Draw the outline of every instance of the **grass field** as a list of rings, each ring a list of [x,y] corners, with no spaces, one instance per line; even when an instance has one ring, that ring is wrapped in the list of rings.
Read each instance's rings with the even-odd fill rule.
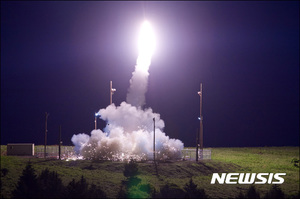
[[[227,172],[248,173],[287,173],[284,177],[285,181],[280,187],[285,194],[289,196],[295,195],[299,193],[299,168],[292,163],[293,158],[299,160],[299,147],[251,147],[249,148],[212,148],[211,160],[203,160],[198,162],[192,161],[160,162],[157,167],[157,175],[153,163],[148,163],[144,162],[138,163],[139,172],[137,177],[141,179],[141,183],[150,184],[158,190],[160,187],[168,182],[176,184],[182,188],[192,178],[195,183],[198,187],[203,188],[208,196],[212,198],[236,198],[240,191],[246,191],[250,185],[238,185],[210,184],[212,173],[223,173]],[[2,182],[2,187],[1,194],[6,198],[11,197],[11,193],[28,161],[32,163],[33,167],[36,171],[37,175],[44,169],[48,167],[50,171],[56,171],[63,181],[65,185],[73,179],[79,180],[82,175],[86,178],[89,183],[93,183],[100,186],[106,193],[108,197],[115,198],[122,182],[125,178],[123,174],[124,166],[124,162],[96,161],[86,160],[66,161],[62,161],[54,159],[48,159],[27,157],[5,156],[6,146],[1,146],[1,169],[5,168],[8,169],[7,175],[1,178]],[[271,187],[269,183],[265,185],[254,185],[263,196]]]

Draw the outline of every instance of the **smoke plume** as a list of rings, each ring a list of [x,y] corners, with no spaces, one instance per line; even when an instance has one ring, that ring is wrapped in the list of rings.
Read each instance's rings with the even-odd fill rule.
[[[131,158],[138,160],[144,160],[153,159],[153,155],[154,149],[153,145],[154,133],[155,131],[155,158],[160,160],[171,159],[177,159],[181,157],[181,151],[183,148],[183,143],[177,139],[172,139],[163,132],[165,126],[164,121],[160,118],[160,114],[154,113],[151,108],[144,109],[142,108],[145,103],[145,95],[147,91],[148,78],[149,74],[148,70],[151,62],[153,39],[148,38],[152,36],[150,27],[148,23],[144,23],[141,32],[141,44],[140,51],[134,71],[130,80],[130,86],[127,95],[126,102],[122,102],[119,107],[112,104],[103,109],[99,110],[100,119],[104,120],[107,124],[103,131],[98,129],[91,132],[91,136],[83,133],[72,136],[72,141],[75,146],[75,151],[85,159],[123,160],[128,160]]]
[[[145,106],[145,95],[147,91],[147,87],[148,81],[149,72],[147,71],[139,70],[138,66],[136,66],[136,68],[134,72],[132,73],[132,77],[130,80],[130,87],[128,90],[126,101],[132,105],[138,107],[142,107],[144,104]]]

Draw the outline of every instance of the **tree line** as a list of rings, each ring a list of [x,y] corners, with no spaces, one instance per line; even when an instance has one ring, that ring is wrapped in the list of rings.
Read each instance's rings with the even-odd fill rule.
[[[47,168],[42,171],[40,175],[36,175],[36,173],[30,162],[28,162],[19,179],[14,190],[12,192],[12,198],[107,198],[107,195],[101,187],[94,184],[89,184],[83,175],[77,182],[74,178],[65,186],[63,185],[62,180],[55,171],[51,171]],[[200,188],[193,182],[192,177],[184,186],[182,190],[178,185],[171,183],[167,183],[158,190],[150,184],[143,184],[141,179],[137,177],[138,171],[138,163],[134,160],[130,160],[129,163],[125,163],[123,174],[127,180],[123,180],[117,193],[117,198],[209,198],[204,189]],[[272,188],[263,196],[252,184],[245,193],[241,192],[238,194],[236,198],[285,198],[287,197],[281,189],[278,185],[273,185]],[[1,169],[1,177],[4,177],[8,173],[8,169]],[[299,198],[299,192],[298,195],[288,197],[289,198]],[[1,181],[1,190],[2,188],[2,179]],[[0,198],[3,198],[2,194]]]

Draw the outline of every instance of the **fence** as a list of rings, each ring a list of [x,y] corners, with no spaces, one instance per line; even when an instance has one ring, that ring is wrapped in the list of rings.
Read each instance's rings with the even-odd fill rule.
[[[184,160],[188,160],[192,161],[196,160],[196,149],[191,149],[187,148],[182,150],[182,157]],[[198,149],[198,158],[199,160],[206,159],[211,159],[211,149]]]
[[[58,159],[59,157],[59,145],[50,145],[46,146],[46,157],[49,158],[54,158]],[[73,155],[74,153],[74,146],[61,146],[61,159],[65,159]],[[44,158],[44,146],[40,145],[39,146],[35,146],[35,156],[39,158]]]
[[[186,148],[181,151],[182,153],[182,159],[184,160],[195,161],[196,159],[196,149],[194,148]],[[57,145],[48,145],[46,149],[46,157],[49,158],[54,158],[58,159],[59,157],[59,146]],[[73,156],[74,154],[74,146],[61,146],[61,159],[66,159]],[[211,149],[198,149],[198,159],[201,160],[206,160],[211,159]],[[40,145],[36,146],[35,147],[35,156],[39,158],[44,158],[44,146]]]

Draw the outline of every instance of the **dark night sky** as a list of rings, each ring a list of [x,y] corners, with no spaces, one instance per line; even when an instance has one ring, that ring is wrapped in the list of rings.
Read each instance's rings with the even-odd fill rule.
[[[146,17],[154,27],[157,39],[157,48],[150,67],[148,91],[146,95],[146,107],[151,107],[153,111],[160,114],[166,125],[165,131],[170,137],[182,140],[186,146],[195,146],[196,129],[200,126],[197,118],[199,114],[199,83],[203,82],[204,147],[269,146],[299,146],[299,2],[272,2],[268,1],[258,2],[245,1],[237,2],[138,2],[104,2],[98,1],[82,2],[57,1],[33,2],[1,2],[1,144],[32,142],[36,144],[44,144],[45,112],[49,112],[48,125],[48,144],[58,144],[59,125],[62,125],[63,143],[71,145],[72,134],[85,133],[89,134],[94,127],[94,113],[109,104],[109,81],[113,80],[113,87],[117,89],[112,99],[117,106],[126,99],[126,95],[138,53],[137,46],[137,37],[141,23]],[[101,122],[101,129],[106,124]]]

